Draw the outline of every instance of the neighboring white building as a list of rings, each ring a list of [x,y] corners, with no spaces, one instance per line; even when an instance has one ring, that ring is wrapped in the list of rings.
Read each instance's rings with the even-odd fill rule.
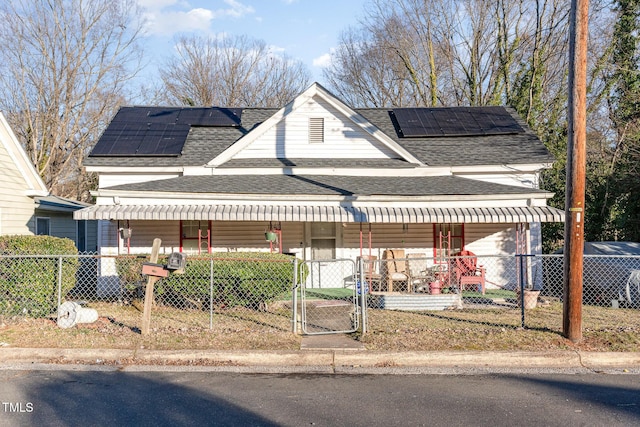
[[[100,174],[96,205],[76,212],[75,219],[100,220],[99,243],[101,254],[150,253],[153,238],[162,238],[163,252],[270,251],[275,245],[265,240],[265,231],[276,230],[281,236],[282,251],[304,259],[353,258],[364,253],[380,257],[386,248],[403,248],[406,252],[436,256],[443,250],[439,233],[451,236],[452,250],[469,250],[479,255],[508,255],[516,253],[516,229],[524,230],[529,253],[541,252],[540,222],[564,221],[564,213],[545,204],[552,194],[538,189],[540,171],[551,166],[554,160],[539,139],[511,109],[500,107],[385,109],[353,109],[316,83],[282,109],[247,108],[241,109],[211,108],[126,107],[119,111],[84,164],[88,171]]]
[[[4,117],[0,112],[0,235],[25,235],[44,234],[59,237],[65,237],[73,240],[78,248],[84,251],[97,251],[97,221],[74,220],[72,216],[73,212],[91,205],[51,195]]]

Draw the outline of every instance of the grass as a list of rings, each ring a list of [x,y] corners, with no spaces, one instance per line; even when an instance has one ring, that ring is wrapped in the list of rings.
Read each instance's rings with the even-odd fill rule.
[[[516,297],[516,293],[512,291],[503,289],[487,289],[485,295],[482,295],[477,292],[471,291],[464,291],[462,296],[472,296],[477,298],[502,299],[511,299]]]
[[[562,337],[562,303],[556,301],[532,310],[526,310],[526,329],[521,328],[521,317],[520,310],[494,310],[480,309],[474,310],[410,313],[379,310],[369,310],[369,333],[361,338],[369,349],[382,350],[419,350],[440,351],[445,350],[538,351],[578,349],[588,351],[637,351],[640,347],[640,311],[630,309],[616,309],[588,306],[583,307],[583,341],[577,345]]]
[[[386,351],[453,351],[476,350],[511,351],[539,351],[577,349],[588,351],[637,351],[640,347],[640,310],[587,306],[583,306],[583,342],[574,344],[562,337],[562,302],[552,301],[535,309],[526,311],[526,329],[521,328],[520,309],[476,309],[412,312],[368,309],[368,333],[363,336],[356,333],[353,337],[363,342],[367,349]],[[111,303],[93,303],[89,306],[96,309],[100,317],[96,323],[80,324],[68,329],[60,329],[53,318],[0,318],[0,347],[32,347],[145,349],[294,350],[300,349],[301,336],[292,334],[290,306],[283,302],[270,306],[270,312],[258,311],[239,308],[216,308],[211,322],[208,311],[188,310],[157,306],[152,311],[151,333],[145,337],[140,334],[141,312],[136,307]],[[336,299],[341,294],[330,291],[324,295]]]
[[[42,318],[38,319],[22,318],[4,319],[0,320],[0,345],[15,347],[27,347],[48,348],[52,347],[75,348],[101,348],[132,349],[141,348],[161,350],[202,349],[238,350],[245,349],[300,349],[300,337],[291,333],[290,313],[286,310],[278,310],[275,314],[242,309],[229,309],[215,313],[210,324],[208,312],[192,310],[182,310],[165,307],[156,307],[152,310],[151,331],[149,335],[140,335],[142,313],[133,306],[125,306],[113,303],[93,303],[88,306],[96,309],[101,317],[93,324],[78,324],[72,328],[62,329],[57,326],[54,318]]]
[[[308,289],[304,292],[307,298],[333,299],[348,299],[352,297],[354,292],[353,289],[345,288],[321,288],[317,289]]]

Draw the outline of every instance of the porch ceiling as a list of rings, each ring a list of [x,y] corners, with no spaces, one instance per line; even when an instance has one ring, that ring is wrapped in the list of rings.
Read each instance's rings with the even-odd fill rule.
[[[226,221],[270,221],[303,222],[341,222],[364,223],[505,223],[538,222],[564,222],[564,211],[549,206],[527,207],[459,208],[405,208],[383,207],[297,206],[235,205],[96,205],[74,212],[74,220],[201,220]]]

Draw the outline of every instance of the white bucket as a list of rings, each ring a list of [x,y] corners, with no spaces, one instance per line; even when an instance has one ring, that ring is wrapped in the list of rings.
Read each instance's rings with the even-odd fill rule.
[[[95,309],[85,308],[74,302],[69,301],[62,304],[58,309],[57,323],[60,328],[69,328],[74,326],[78,323],[92,323],[98,320],[98,314]]]

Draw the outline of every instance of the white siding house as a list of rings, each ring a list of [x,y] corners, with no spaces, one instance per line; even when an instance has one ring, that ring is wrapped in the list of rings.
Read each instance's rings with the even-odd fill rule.
[[[77,247],[84,251],[97,251],[97,236],[96,221],[74,220],[72,214],[76,211],[91,205],[74,201],[51,195],[21,146],[3,115],[0,114],[0,235],[27,235],[44,234],[59,237],[69,238],[75,242]]]
[[[381,257],[385,249],[398,248],[432,257],[437,253],[441,230],[457,230],[458,247],[482,255],[515,255],[516,229],[528,229],[528,251],[541,251],[539,222],[564,221],[564,213],[545,204],[552,194],[538,189],[540,171],[550,166],[554,160],[539,139],[511,109],[499,107],[423,109],[352,109],[316,83],[281,109],[172,108],[168,107],[122,107],[94,149],[85,160],[86,170],[100,174],[96,205],[76,212],[75,219],[100,220],[100,250],[102,254],[149,253],[154,237],[162,238],[163,252],[267,251],[280,249],[306,260],[322,257],[353,258],[365,254]],[[282,234],[277,246],[265,240],[265,232],[275,229]],[[139,137],[122,136],[135,127]]]
[[[48,192],[44,183],[35,170],[3,115],[0,112],[0,166],[0,215],[0,235],[15,235],[34,234],[35,226],[35,218],[34,213],[35,205],[34,196],[48,196]]]

